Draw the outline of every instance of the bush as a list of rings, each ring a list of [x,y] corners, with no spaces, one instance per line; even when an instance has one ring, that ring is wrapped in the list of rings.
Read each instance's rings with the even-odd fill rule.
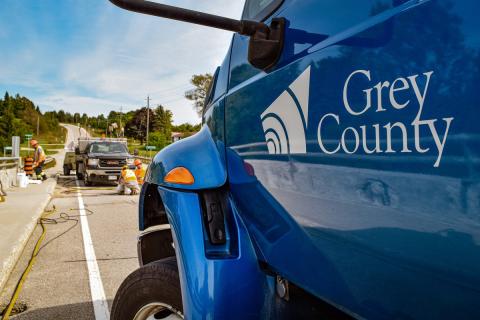
[[[170,141],[163,133],[159,132],[154,132],[150,134],[148,144],[152,146],[156,146],[158,151],[162,149],[170,143]]]

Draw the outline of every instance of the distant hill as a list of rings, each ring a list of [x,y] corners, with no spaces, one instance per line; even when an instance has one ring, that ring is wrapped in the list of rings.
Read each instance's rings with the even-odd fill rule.
[[[11,145],[11,136],[20,136],[23,144],[25,134],[32,133],[35,139],[39,139],[53,143],[61,143],[64,138],[64,129],[60,127],[56,112],[48,112],[42,113],[36,105],[29,99],[18,94],[11,97],[7,91],[2,99],[0,99],[0,144],[1,152],[3,152],[3,147]],[[37,130],[37,124],[40,134],[39,138],[36,136]]]

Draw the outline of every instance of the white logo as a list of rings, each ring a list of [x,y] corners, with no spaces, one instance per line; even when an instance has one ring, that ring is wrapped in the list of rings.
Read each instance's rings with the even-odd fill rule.
[[[333,155],[339,153],[350,155],[359,153],[363,155],[378,154],[422,154],[437,155],[432,167],[439,167],[442,159],[443,153],[454,117],[428,118],[424,113],[424,108],[428,95],[434,70],[386,81],[374,80],[374,74],[369,70],[354,70],[344,82],[342,100],[346,113],[346,120],[343,113],[327,113],[320,117],[317,129],[318,146],[324,154]],[[260,115],[269,154],[306,154],[306,132],[308,123],[309,111],[310,66]],[[390,115],[386,123],[372,123],[374,114]],[[365,124],[358,126],[348,126],[353,117],[358,120],[364,119]],[[363,83],[368,83],[366,87],[350,85],[358,79],[362,79]],[[405,119],[405,109],[413,115],[413,119]],[[355,100],[351,96],[353,90],[357,90]],[[359,94],[363,95],[363,99],[358,99]]]
[[[261,115],[262,124],[269,154],[302,154],[306,153],[306,139],[305,134],[308,122],[309,93],[310,75],[310,65],[262,114]]]

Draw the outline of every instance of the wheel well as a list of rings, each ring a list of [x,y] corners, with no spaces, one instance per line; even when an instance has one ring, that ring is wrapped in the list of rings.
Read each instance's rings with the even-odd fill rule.
[[[140,265],[142,265],[168,257],[175,256],[175,251],[173,247],[173,239],[164,205],[159,193],[157,185],[146,183],[143,188],[142,202],[140,208],[140,230],[144,231],[139,235],[137,247]]]
[[[168,220],[163,202],[158,192],[158,186],[154,184],[149,184],[145,186],[143,202],[143,209],[140,213],[140,230],[144,230],[147,228],[158,225],[169,224]]]
[[[175,257],[175,250],[173,246],[173,240],[171,231],[169,225],[163,225],[159,226],[153,227],[141,234],[138,239],[137,248],[139,260],[139,264],[142,266],[152,262],[171,257]]]

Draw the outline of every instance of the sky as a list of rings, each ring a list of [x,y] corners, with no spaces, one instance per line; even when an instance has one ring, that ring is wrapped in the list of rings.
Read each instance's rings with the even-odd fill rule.
[[[185,91],[192,88],[189,81],[193,74],[212,72],[223,61],[232,37],[231,32],[129,12],[116,7],[107,0],[0,0],[0,94],[6,91],[28,97],[43,111],[60,110],[96,115],[116,110],[130,111],[146,105],[146,97],[151,96],[151,106],[162,104],[172,111],[175,124],[201,122],[190,102],[183,97]],[[242,11],[244,0],[164,0],[163,3],[239,19]]]

